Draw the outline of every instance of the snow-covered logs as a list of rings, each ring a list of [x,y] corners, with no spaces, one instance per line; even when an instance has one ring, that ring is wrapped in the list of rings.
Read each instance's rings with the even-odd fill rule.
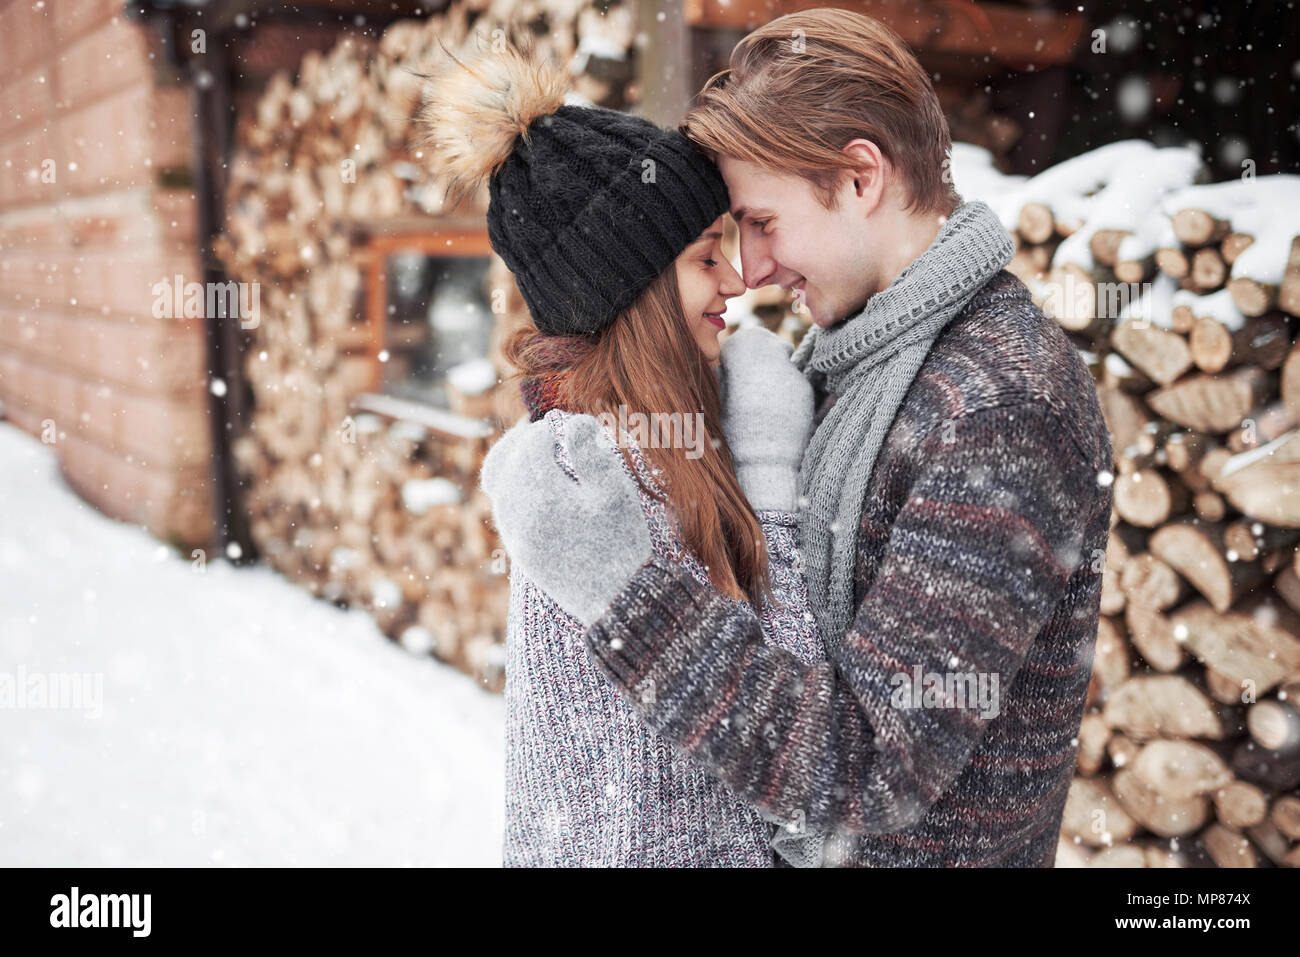
[[[1128,141],[1105,146],[1030,178],[1001,176],[971,147],[954,147],[954,171],[959,191],[993,205],[1017,240],[1016,271],[1039,303],[1068,332],[1093,371],[1115,449],[1114,512],[1103,572],[1102,611],[1088,702],[1079,737],[1077,773],[1067,801],[1058,864],[1065,866],[1295,866],[1300,863],[1300,553],[1300,256],[1300,177],[1282,175],[1203,185],[1197,152]]]

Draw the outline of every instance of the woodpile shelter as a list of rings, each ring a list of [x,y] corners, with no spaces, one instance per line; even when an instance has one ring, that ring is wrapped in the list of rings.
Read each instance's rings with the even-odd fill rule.
[[[266,559],[325,597],[369,608],[387,632],[497,683],[508,583],[504,553],[490,528],[488,504],[476,486],[478,468],[494,437],[524,411],[495,346],[528,315],[509,275],[488,245],[485,226],[486,188],[459,209],[446,209],[412,129],[424,74],[449,51],[507,39],[572,65],[575,93],[592,104],[680,119],[691,96],[766,7],[700,6],[664,18],[655,5],[497,2],[454,3],[426,19],[394,23],[374,43],[352,36],[325,53],[308,53],[293,78],[278,72],[240,123],[229,175],[226,231],[215,243],[227,275],[262,286],[267,319],[245,349],[244,371],[253,396],[247,430],[234,441],[252,542]],[[954,71],[988,45],[945,21],[914,22],[899,16],[899,27],[955,73],[947,86],[960,129],[1001,157],[1016,139],[1009,126],[969,95],[971,75]],[[1083,21],[1055,18],[1064,29],[1018,52],[1043,65],[1068,58]],[[769,291],[754,298],[770,325],[789,317],[786,299]],[[989,16],[1020,24],[1053,16],[994,7]]]
[[[580,100],[673,123],[746,29],[801,4],[662,4],[573,0],[194,2],[190,0],[57,0],[47,5],[0,1],[0,80],[14,107],[0,122],[0,239],[4,247],[0,335],[0,396],[6,417],[55,447],[66,480],[107,514],[140,524],[189,553],[268,561],[324,598],[370,609],[386,633],[500,686],[506,564],[476,484],[478,466],[496,434],[524,410],[495,349],[506,331],[527,318],[521,299],[486,240],[484,194],[446,210],[412,128],[426,71],[470,43],[514,41],[569,64]],[[882,4],[879,11],[931,62],[958,137],[985,146],[1003,161],[1028,141],[1015,120],[994,110],[978,79],[1067,61],[1084,27],[1080,18],[991,4],[981,9],[976,28],[930,4]],[[784,299],[767,291],[747,297],[761,321],[799,335]],[[1020,34],[989,59],[989,29]]]

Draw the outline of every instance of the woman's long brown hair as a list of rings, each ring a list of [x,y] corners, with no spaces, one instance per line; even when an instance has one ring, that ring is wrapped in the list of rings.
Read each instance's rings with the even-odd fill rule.
[[[721,428],[721,396],[715,374],[685,324],[675,268],[671,265],[619,317],[595,337],[555,337],[541,333],[531,322],[514,331],[502,345],[503,357],[524,377],[570,370],[558,393],[563,408],[599,417],[606,414],[617,420],[620,404],[629,420],[634,413],[679,413],[683,420],[702,412],[703,433],[694,435],[700,457],[688,458],[685,448],[644,446],[641,450],[661,475],[666,496],[660,496],[638,479],[643,490],[668,504],[678,522],[682,540],[707,569],[711,583],[719,592],[750,602],[757,611],[762,596],[773,602],[764,532],[736,477],[732,457]],[[621,450],[631,466],[629,450]]]

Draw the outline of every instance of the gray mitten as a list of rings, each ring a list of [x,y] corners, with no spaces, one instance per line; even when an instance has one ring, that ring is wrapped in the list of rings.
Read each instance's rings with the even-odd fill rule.
[[[593,416],[576,414],[566,422],[567,452],[578,481],[565,472],[555,455],[555,436],[546,420],[518,424],[506,432],[486,455],[479,483],[492,504],[494,520],[511,561],[567,612],[589,626],[599,619],[640,567],[652,557],[651,537],[635,480],[624,470],[620,453]]]
[[[736,331],[721,346],[723,427],[741,486],[754,509],[796,510],[799,466],[811,433],[814,413],[812,385],[790,361],[792,345],[764,328],[756,327]]]
[[[814,868],[822,866],[825,837],[825,832],[810,828],[800,819],[786,819],[757,807],[760,818],[774,825],[771,843],[772,849],[792,866],[798,868]]]

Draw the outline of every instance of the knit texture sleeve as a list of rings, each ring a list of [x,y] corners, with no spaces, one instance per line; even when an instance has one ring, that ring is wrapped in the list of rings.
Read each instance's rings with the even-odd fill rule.
[[[763,636],[768,644],[789,651],[807,665],[825,659],[817,623],[811,608],[798,534],[798,521],[795,512],[760,509],[755,512],[764,533],[773,597],[764,597],[758,614]],[[824,834],[808,827],[802,819],[781,818],[759,810],[765,819],[774,825],[772,846],[780,861],[795,867],[816,867],[822,864]]]
[[[770,814],[806,821],[809,827],[875,834],[904,830],[917,822],[959,776],[995,714],[973,700],[962,705],[913,693],[915,675],[985,681],[995,688],[1009,688],[1035,637],[1046,624],[1080,561],[1084,529],[1098,508],[1108,507],[1109,492],[1098,493],[1096,463],[1085,459],[1049,406],[1025,403],[972,412],[929,434],[919,450],[925,463],[895,521],[880,568],[860,599],[852,625],[829,659],[808,664],[789,651],[766,644],[754,611],[723,599],[661,559],[645,563],[604,616],[584,634],[589,653],[603,673],[631,702],[647,724],[667,737],[747,799]],[[651,699],[631,692],[648,681],[658,690]]]
[[[791,652],[807,664],[825,658],[816,621],[811,609],[798,535],[797,517],[792,511],[760,509],[755,512],[764,534],[774,601],[765,597],[758,612],[761,629],[768,643]]]

